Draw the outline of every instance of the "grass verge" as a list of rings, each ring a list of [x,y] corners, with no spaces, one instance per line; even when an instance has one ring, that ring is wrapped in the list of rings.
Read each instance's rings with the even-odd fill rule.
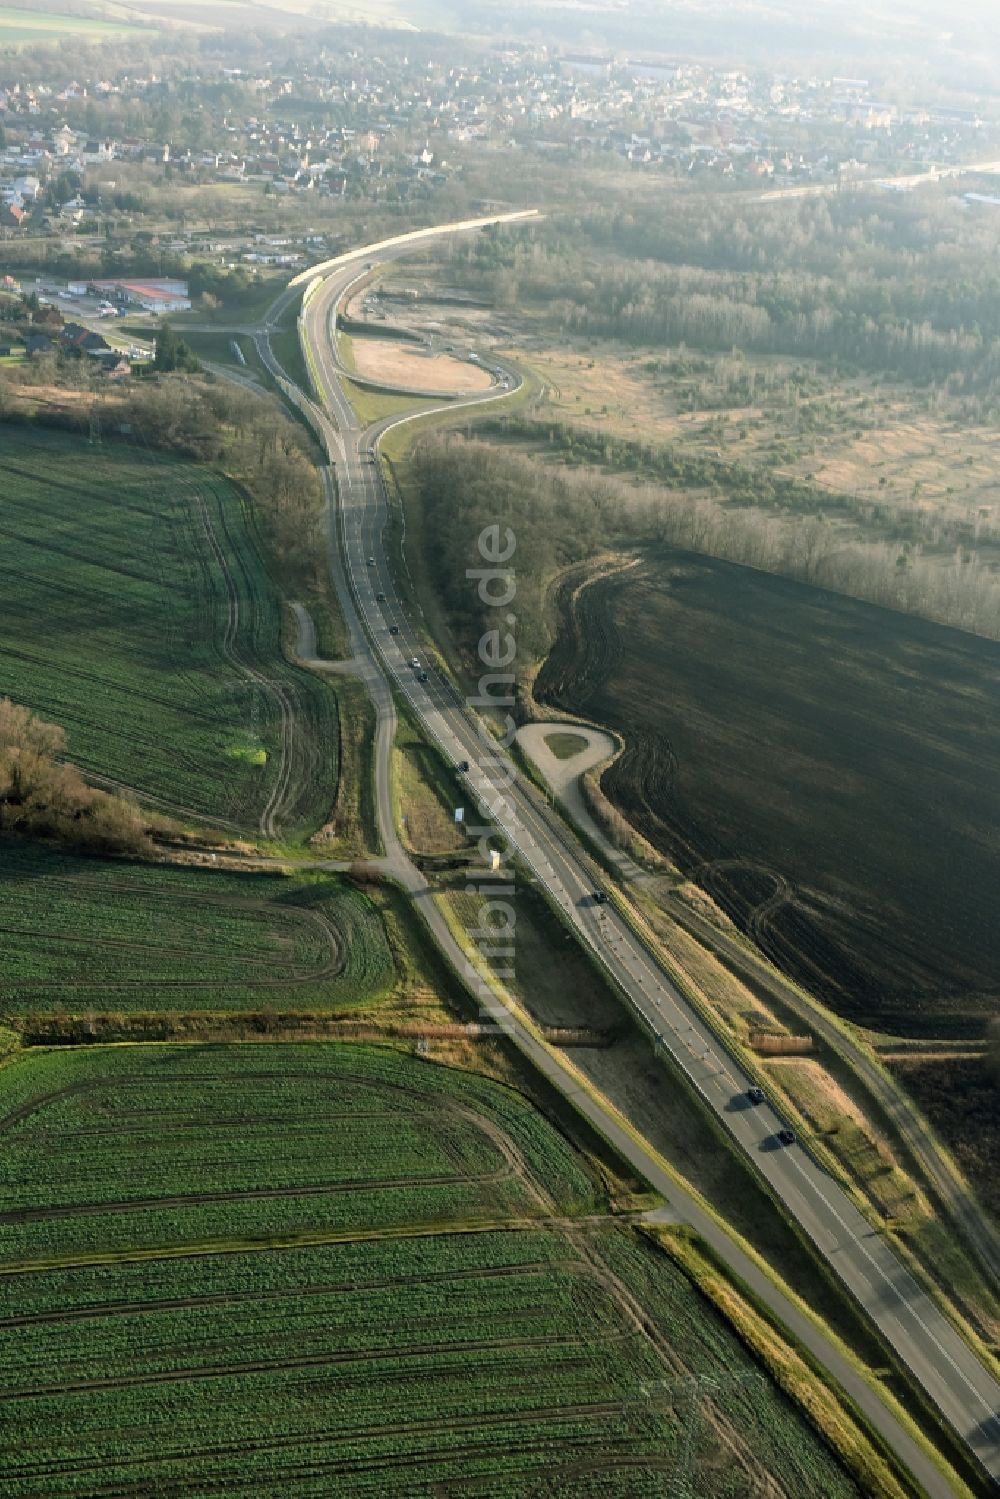
[[[313,851],[343,857],[363,856],[382,853],[376,810],[374,779],[374,758],[375,714],[367,689],[361,681],[350,677],[326,678],[333,681],[337,700],[340,743],[339,775],[336,800],[331,819],[311,841]]]
[[[418,396],[404,396],[362,387],[349,379],[345,379],[343,383],[345,392],[360,421],[366,426],[370,425],[388,416],[405,414],[420,406],[422,398]]]
[[[394,818],[406,846],[414,853],[434,855],[462,852],[468,849],[468,840],[462,828],[454,819],[455,808],[465,799],[462,788],[453,775],[449,777],[439,754],[417,730],[408,714],[397,709],[398,715],[393,757],[393,778]]]

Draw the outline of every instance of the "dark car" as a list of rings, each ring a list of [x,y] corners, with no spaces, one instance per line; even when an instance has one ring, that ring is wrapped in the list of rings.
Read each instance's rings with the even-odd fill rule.
[[[398,625],[390,625],[389,630],[389,634],[392,636],[398,636],[400,632]]]
[[[429,680],[427,671],[420,671],[417,676],[417,680],[422,683],[425,683]]]
[[[458,764],[458,770],[462,773],[468,773],[470,769],[470,765],[468,761],[463,759]]]
[[[778,1133],[778,1138],[781,1144],[785,1146],[792,1146],[795,1142],[795,1136],[792,1130],[787,1128],[782,1128]]]
[[[376,593],[376,600],[380,602],[384,602],[386,600],[386,596],[384,592],[380,591]]]
[[[601,890],[594,890],[592,893],[592,899],[597,904],[605,904],[608,900],[607,894]]]
[[[747,1090],[746,1096],[749,1102],[754,1105],[759,1105],[765,1103],[765,1093],[760,1087],[754,1086]]]

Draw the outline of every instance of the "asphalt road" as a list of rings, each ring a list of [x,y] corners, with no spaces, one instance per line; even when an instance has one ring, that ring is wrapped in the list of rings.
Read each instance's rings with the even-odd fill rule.
[[[994,1481],[1000,1487],[1000,1386],[846,1194],[800,1142],[785,1146],[777,1139],[784,1122],[768,1103],[752,1106],[746,1097],[752,1082],[690,1007],[612,901],[601,905],[592,896],[600,876],[586,851],[518,773],[477,717],[433,670],[423,684],[409,662],[423,659],[423,641],[396,593],[383,535],[388,518],[387,501],[370,450],[398,417],[363,431],[341,387],[329,319],[343,292],[356,276],[370,248],[337,269],[308,300],[303,317],[323,402],[338,430],[325,432],[328,448],[336,462],[342,565],[357,613],[352,625],[352,652],[370,658],[380,727],[376,763],[382,838],[389,856],[398,844],[390,822],[389,768],[394,717],[388,683],[392,681],[450,764],[470,763],[456,799],[478,808],[542,885],[618,986],[656,1046],[680,1066],[733,1140],[748,1156]],[[517,1025],[497,998],[482,1001],[535,1062],[592,1117],[596,1107],[557,1057]],[[456,960],[456,944],[423,880],[405,858],[403,878],[445,950]],[[891,1441],[930,1492],[948,1492],[940,1477],[891,1417]],[[825,1343],[819,1357],[871,1412],[870,1391]],[[676,1204],[679,1189],[650,1153],[639,1150],[639,1169]],[[718,1238],[716,1225],[688,1201],[683,1214]],[[624,1153],[635,1161],[637,1144],[621,1130]],[[600,1108],[595,1121],[604,1134],[614,1133]],[[888,1412],[875,1400],[883,1431]],[[726,1239],[726,1259],[734,1263],[733,1244]],[[497,399],[501,391],[474,399]]]

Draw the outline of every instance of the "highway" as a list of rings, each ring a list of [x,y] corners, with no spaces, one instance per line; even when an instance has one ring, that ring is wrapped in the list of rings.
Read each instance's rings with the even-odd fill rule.
[[[802,1143],[780,1144],[783,1121],[767,1102],[753,1106],[746,1095],[753,1083],[675,987],[613,900],[600,904],[592,897],[601,877],[586,850],[519,773],[482,721],[433,669],[424,683],[410,664],[414,658],[426,666],[425,644],[395,590],[393,572],[383,539],[389,511],[379,469],[370,454],[384,433],[409,418],[386,419],[363,431],[342,387],[330,322],[345,290],[377,252],[372,246],[339,260],[329,276],[313,287],[302,312],[302,330],[322,405],[337,427],[325,422],[324,439],[336,470],[342,563],[356,614],[352,651],[369,657],[372,683],[393,683],[463,784],[461,800],[480,809],[483,823],[495,825],[510,850],[547,890],[567,922],[606,970],[659,1051],[670,1055],[844,1283],[993,1480],[1000,1487],[1000,1386],[884,1240]],[[383,733],[377,751],[377,781],[383,839],[389,852],[396,833],[389,827],[388,746]],[[893,1442],[930,1492],[948,1491],[894,1421]],[[425,886],[412,890],[443,947],[454,942]],[[495,998],[483,1004],[529,1053],[537,1050]],[[558,1083],[581,1103],[579,1083],[568,1069]],[[551,1074],[563,1065],[545,1048],[543,1069]],[[378,258],[391,258],[411,247],[388,245]],[[478,403],[501,398],[507,392],[494,391],[473,399]],[[670,1199],[677,1198],[673,1183],[661,1185]],[[822,1360],[832,1369],[837,1362],[827,1349]],[[472,767],[464,776],[456,768],[464,761]],[[607,1117],[598,1126],[609,1134]]]
[[[822,196],[845,190],[869,190],[875,187],[885,190],[906,191],[932,182],[936,182],[971,173],[994,174],[1000,171],[1000,160],[938,165],[921,172],[881,178],[859,177],[842,185],[839,181],[774,188],[755,195],[755,201],[768,202]]]

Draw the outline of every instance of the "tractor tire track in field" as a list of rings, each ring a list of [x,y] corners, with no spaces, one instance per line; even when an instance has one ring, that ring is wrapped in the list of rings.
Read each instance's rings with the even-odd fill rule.
[[[232,819],[208,814],[201,810],[160,797],[114,778],[94,771],[88,768],[85,773],[88,780],[98,786],[132,798],[139,804],[146,804],[170,814],[187,818],[200,824],[228,830],[235,833],[240,831],[240,824]]]
[[[246,960],[255,969],[252,980],[254,987],[282,987],[337,979],[346,967],[345,945],[341,933],[320,912],[301,907],[277,907],[268,903],[228,901],[198,896],[198,908],[215,906],[223,910],[255,913],[273,920],[277,914],[293,923],[299,922],[318,931],[329,956],[327,963],[304,971],[290,968],[281,957],[283,976],[267,978],[256,971],[260,957]],[[90,981],[58,979],[4,979],[4,988],[30,990],[63,989],[73,992],[108,988],[107,977]],[[119,940],[105,936],[101,938],[103,950],[136,954],[154,951],[162,958],[190,959],[198,950],[192,943],[176,949],[159,943],[155,946]],[[92,947],[92,937],[62,933],[55,939],[50,929],[47,935],[33,929],[1,924],[0,933],[24,937],[38,937],[68,947]],[[156,980],[156,988],[169,990],[204,987],[204,978],[179,979],[164,977]],[[133,978],[119,977],[112,982],[115,989],[148,988],[151,981],[145,976]],[[213,978],[212,985],[220,990],[244,985],[248,979]],[[183,896],[171,897],[166,899],[184,900]]]
[[[589,1262],[566,1258],[490,1267],[486,1266],[366,1279],[360,1284],[357,1278],[336,1282],[318,1282],[275,1290],[257,1288],[243,1291],[229,1291],[143,1301],[123,1301],[0,1317],[0,1330],[43,1324],[135,1315],[157,1315],[168,1311],[286,1300],[335,1295],[357,1297],[359,1291],[393,1290],[401,1286],[417,1286],[479,1280],[547,1276],[555,1269],[589,1276],[594,1273]]]
[[[441,1431],[478,1433],[496,1426],[498,1420],[519,1426],[568,1422],[579,1428],[584,1420],[605,1417],[613,1424],[623,1415],[620,1401],[568,1402],[559,1406],[541,1405],[522,1411],[485,1412],[438,1421],[430,1417],[373,1426],[317,1428],[284,1436],[270,1434],[266,1440],[216,1443],[204,1446],[157,1450],[157,1464],[191,1464],[234,1457],[241,1460],[284,1452],[312,1451],[323,1442],[345,1447],[360,1442],[425,1434],[432,1438]],[[454,1450],[434,1449],[360,1456],[305,1457],[271,1473],[259,1490],[270,1498],[277,1492],[292,1492],[286,1486],[294,1480],[356,1478],[432,1466],[455,1455]],[[572,1465],[588,1472],[643,1467],[676,1471],[676,1458],[651,1454],[646,1458],[629,1453],[611,1454],[605,1445],[600,1456]],[[546,1486],[528,1491],[534,1494],[559,1492],[551,1487],[552,1469],[552,1436],[544,1436],[518,1444],[518,1455],[523,1458],[540,1457],[544,1465],[536,1475]],[[160,1499],[192,1493],[203,1496],[209,1488],[221,1492],[228,1476],[214,1479],[184,1478],[157,1481],[155,1492]],[[58,1473],[73,1477],[135,1466],[133,1458],[107,1455],[100,1460],[59,1463]],[[88,1499],[135,1499],[138,1490],[123,1477],[118,1482],[87,1487]],[[465,1459],[496,1458],[496,1438],[472,1442],[456,1450]],[[471,1484],[482,1495],[482,1475],[450,1476],[439,1492],[446,1494]],[[576,1431],[558,1435],[560,1449],[585,1446],[592,1451],[593,1438]],[[388,1492],[415,1494],[409,1477],[406,1486]],[[325,1493],[346,1493],[344,1487],[326,1487]],[[246,1493],[244,1477],[239,1492]]]
[[[795,893],[791,884],[781,873],[766,865],[750,859],[737,858],[712,860],[693,869],[690,877],[724,906],[732,904],[732,891],[724,877],[728,874],[746,874],[773,885],[771,893],[758,903],[750,902],[745,919],[749,934],[763,951],[769,951],[773,918],[785,906],[794,902]]]
[[[456,1174],[398,1178],[376,1178],[330,1183],[308,1183],[266,1188],[220,1189],[199,1193],[10,1209],[0,1213],[0,1226],[43,1220],[158,1210],[167,1207],[189,1207],[221,1202],[332,1195],[355,1191],[378,1191],[398,1189],[417,1182],[422,1186],[467,1185],[487,1188],[516,1179],[533,1202],[540,1217],[555,1215],[555,1204],[534,1177],[512,1137],[492,1119],[456,1099],[449,1099],[412,1087],[380,1080],[379,1089],[418,1100],[420,1113],[432,1123],[443,1117],[461,1120],[489,1140],[501,1157],[502,1165],[497,1171],[475,1174],[466,1171],[464,1157],[449,1151],[449,1139],[435,1136],[438,1146],[456,1166]],[[0,1120],[0,1135],[60,1099],[84,1092],[100,1092],[100,1082],[74,1084],[30,1101]],[[372,1088],[372,1080],[349,1073],[336,1074],[279,1072],[247,1075],[247,1079],[269,1077],[285,1081],[299,1075],[315,1079],[326,1075],[340,1083],[357,1082]],[[145,1094],[158,1085],[156,1078],[144,1078],[135,1084]],[[151,1129],[160,1117],[152,1108],[148,1114]],[[213,1082],[213,1075],[198,1074],[199,1082]],[[121,1119],[116,1119],[109,1127],[121,1133]],[[173,1080],[163,1079],[163,1087],[173,1087]],[[209,1116],[204,1125],[209,1128],[214,1122]]]
[[[593,1248],[590,1235],[582,1228],[567,1232],[566,1237],[582,1257],[592,1266],[596,1280],[633,1330],[648,1341],[668,1372],[668,1378],[679,1385],[693,1378],[692,1372],[682,1357],[650,1318],[638,1298]],[[732,1461],[740,1466],[749,1485],[755,1481],[760,1485],[758,1492],[770,1499],[783,1499],[784,1492],[769,1473],[763,1473],[758,1457],[730,1418],[723,1413],[706,1390],[699,1401],[704,1421],[711,1425],[717,1439],[727,1451]]]
[[[223,724],[224,720],[218,712],[211,712],[181,704],[174,698],[169,698],[142,688],[135,688],[130,685],[128,689],[129,696],[137,700],[165,708],[174,713],[182,713],[187,717],[212,726]],[[60,665],[60,675],[74,678],[101,688],[107,688],[108,679],[99,673],[78,666]],[[47,667],[50,663],[45,655],[5,647],[3,655],[35,667]],[[109,733],[115,732],[112,727],[94,720],[80,718],[76,721]],[[198,762],[188,757],[185,762],[191,768],[197,769],[202,768]]]
[[[304,787],[320,780],[323,774],[323,753],[319,739],[314,734],[304,731],[302,724],[297,722],[293,711],[293,726],[297,730],[290,743],[288,764],[290,788],[284,811],[287,820]],[[250,596],[254,595],[254,584],[247,564],[245,547],[238,544],[231,532],[225,510],[221,510],[220,518],[231,555],[235,558]],[[252,506],[243,505],[244,534],[249,545],[257,545],[262,551],[266,545],[260,535],[258,518]],[[289,686],[293,704],[299,704],[298,694]]]
[[[281,1070],[257,1070],[245,1073],[244,1078],[249,1083],[264,1081],[287,1081],[296,1079],[359,1084],[370,1090],[376,1087],[384,1091],[398,1093],[421,1102],[429,1113],[452,1107],[462,1107],[457,1100],[448,1100],[431,1091],[382,1079],[373,1084],[371,1077],[350,1072],[325,1072],[318,1070],[285,1069]],[[0,1135],[10,1126],[40,1111],[53,1102],[84,1092],[100,1091],[104,1085],[100,1079],[87,1079],[33,1097],[7,1115],[0,1117]],[[174,1079],[142,1076],[138,1078],[123,1077],[115,1080],[116,1092],[138,1091],[144,1096],[158,1086],[172,1088]],[[218,1084],[233,1080],[228,1074],[215,1072],[197,1072],[186,1077],[199,1083]],[[470,1110],[473,1117],[480,1117]]]
[[[459,1185],[488,1186],[511,1178],[514,1173],[506,1166],[499,1171],[480,1175],[443,1175],[370,1178],[330,1183],[309,1183],[284,1186],[218,1190],[143,1198],[107,1200],[13,1209],[0,1212],[0,1226],[11,1226],[33,1222],[178,1208],[183,1209],[217,1203],[276,1200],[297,1197],[331,1196],[356,1192],[372,1193],[418,1186],[422,1188]]]
[[[233,667],[265,692],[271,695],[278,709],[280,740],[278,773],[259,820],[261,834],[273,839],[279,836],[279,819],[286,815],[296,789],[293,785],[293,770],[296,727],[294,707],[290,695],[280,683],[267,677],[244,659],[236,645],[241,622],[239,592],[224,550],[220,544],[203,494],[199,493],[196,500],[206,539],[223,579],[227,600],[227,616],[221,651]]]
[[[351,1350],[329,1350],[270,1359],[255,1359],[107,1377],[4,1389],[4,1400],[28,1400],[42,1397],[128,1389],[183,1382],[312,1368],[378,1363],[405,1355],[420,1358],[476,1353],[487,1354],[497,1350],[584,1347],[576,1333],[548,1333],[489,1339],[438,1341],[408,1345],[402,1348],[397,1344]],[[521,1416],[526,1420],[574,1411],[572,1406],[545,1407]],[[581,1409],[620,1413],[621,1401],[588,1404]],[[448,1419],[413,1423],[419,1429],[441,1430],[450,1428]],[[402,1423],[369,1429],[373,1432],[402,1434],[412,1423]],[[456,1429],[483,1418],[452,1418]],[[621,1341],[627,1334],[602,1333],[605,1341]],[[420,1372],[425,1377],[433,1372],[425,1367]]]

